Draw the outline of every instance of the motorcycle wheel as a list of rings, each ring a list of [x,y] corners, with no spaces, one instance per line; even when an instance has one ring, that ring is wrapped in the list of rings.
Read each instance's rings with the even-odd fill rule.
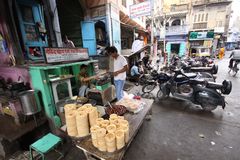
[[[239,69],[236,67],[237,68],[233,68],[233,77],[235,77]]]
[[[217,107],[217,106],[209,104],[202,104],[201,106],[204,111],[208,111],[209,112],[216,109]]]
[[[156,86],[156,84],[148,84],[144,86],[143,85],[142,92],[145,93],[149,93],[153,91]]]
[[[225,80],[222,82],[223,87],[221,89],[222,94],[223,94],[227,95],[231,93],[232,88],[232,84],[231,81]]]

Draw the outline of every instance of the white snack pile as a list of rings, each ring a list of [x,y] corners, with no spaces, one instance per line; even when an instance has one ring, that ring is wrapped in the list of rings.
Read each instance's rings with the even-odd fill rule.
[[[129,124],[127,120],[126,119],[125,121],[123,116],[118,116],[115,114],[111,114],[109,120],[104,120],[101,118],[96,119],[96,125],[91,127],[90,132],[91,130],[91,134],[92,142],[93,146],[97,148],[101,151],[105,152],[109,152],[111,153],[116,151],[117,150],[122,149],[129,140]]]

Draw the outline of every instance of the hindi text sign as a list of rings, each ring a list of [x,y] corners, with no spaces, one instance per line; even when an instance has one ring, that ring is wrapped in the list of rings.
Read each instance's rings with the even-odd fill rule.
[[[65,62],[72,61],[85,60],[89,59],[88,50],[87,48],[44,48],[46,61],[48,63],[54,63]]]

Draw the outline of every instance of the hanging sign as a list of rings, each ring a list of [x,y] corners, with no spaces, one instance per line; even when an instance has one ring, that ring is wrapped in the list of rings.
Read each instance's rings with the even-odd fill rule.
[[[88,50],[87,48],[44,48],[45,58],[47,63],[56,63],[63,62],[76,61],[85,60],[89,59]]]
[[[132,18],[136,18],[144,16],[149,16],[151,13],[151,5],[150,1],[147,1],[133,5],[130,6],[130,17]]]

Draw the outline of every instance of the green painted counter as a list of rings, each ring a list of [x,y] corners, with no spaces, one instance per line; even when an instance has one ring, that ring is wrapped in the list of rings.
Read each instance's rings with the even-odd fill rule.
[[[34,90],[38,90],[41,92],[41,96],[43,103],[43,107],[47,117],[51,119],[54,123],[56,127],[60,127],[61,125],[60,119],[58,115],[57,114],[56,106],[54,100],[49,75],[55,75],[57,76],[69,74],[73,75],[73,78],[71,79],[72,87],[76,89],[79,88],[78,75],[80,71],[80,66],[83,64],[88,65],[88,72],[90,76],[95,74],[94,73],[94,68],[93,64],[99,62],[96,60],[89,60],[85,61],[69,63],[59,64],[53,65],[49,64],[37,65],[30,65],[29,67],[29,71],[32,82],[32,85]]]

